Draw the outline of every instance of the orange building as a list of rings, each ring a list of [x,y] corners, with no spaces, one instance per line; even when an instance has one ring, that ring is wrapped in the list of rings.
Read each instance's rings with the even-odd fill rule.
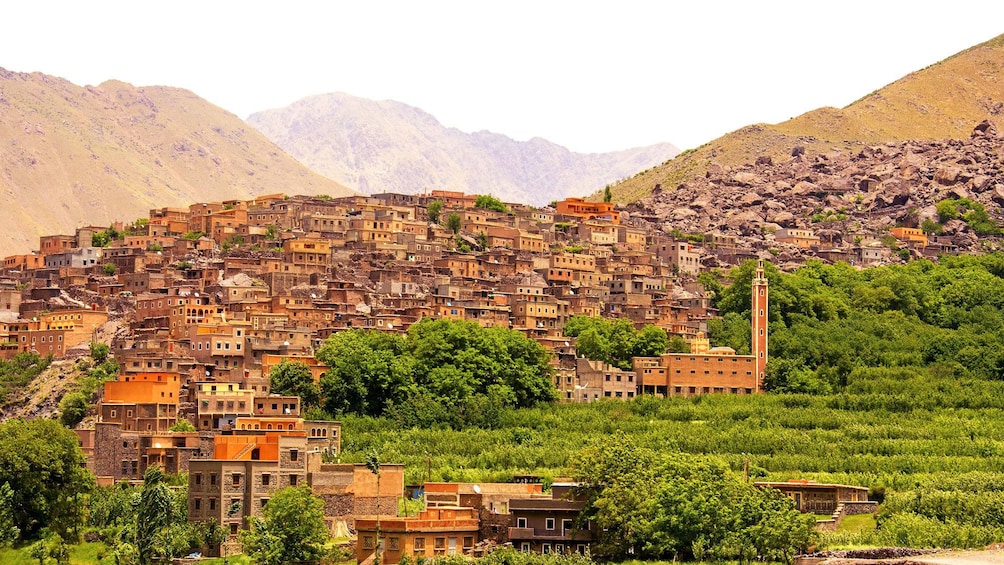
[[[921,248],[928,246],[928,236],[921,230],[916,228],[898,227],[890,228],[890,233],[899,240],[905,241],[912,246],[917,246]]]
[[[479,522],[478,513],[474,508],[456,507],[439,507],[425,510],[415,517],[389,517],[380,519],[380,528],[378,533],[375,519],[357,519],[355,524],[359,541],[357,547],[357,562],[362,563],[372,557],[377,547],[381,547],[379,557],[383,563],[400,563],[406,558],[410,560],[432,558],[438,556],[470,553],[479,539]]]
[[[656,357],[637,357],[633,359],[633,367],[638,377],[640,391],[644,394],[687,396],[714,393],[751,394],[761,391],[768,354],[768,283],[761,261],[756,270],[752,285],[751,355],[736,355],[735,351],[726,347],[710,347],[707,339],[701,334],[691,341],[691,353],[669,353]]]
[[[619,223],[620,215],[618,211],[614,210],[614,204],[605,202],[588,202],[581,198],[568,198],[557,203],[557,213],[561,215],[577,217],[583,220],[589,220],[596,219],[609,221],[616,224]]]

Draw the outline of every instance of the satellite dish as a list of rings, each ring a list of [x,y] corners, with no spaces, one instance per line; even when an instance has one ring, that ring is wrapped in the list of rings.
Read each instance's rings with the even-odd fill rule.
[[[472,486],[475,493],[480,494],[482,493],[482,491],[479,485],[476,484]]]

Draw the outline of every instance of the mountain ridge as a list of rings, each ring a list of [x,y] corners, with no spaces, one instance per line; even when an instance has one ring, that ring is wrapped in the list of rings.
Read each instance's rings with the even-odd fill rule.
[[[667,143],[606,153],[578,153],[538,136],[522,141],[484,129],[469,134],[457,128],[444,126],[431,114],[417,107],[391,100],[371,100],[337,92],[305,97],[285,107],[250,114],[247,122],[312,169],[367,193],[386,192],[416,193],[428,189],[464,190],[469,193],[490,193],[504,200],[540,204],[568,196],[587,194],[636,170],[664,161],[678,152],[677,148]]]
[[[36,249],[40,234],[73,233],[81,208],[90,208],[90,218],[99,225],[145,217],[152,208],[281,192],[326,193],[336,196],[355,193],[351,189],[308,170],[231,113],[182,88],[160,86],[138,87],[113,79],[97,85],[78,86],[62,78],[40,73],[23,73],[0,69],[0,136],[7,146],[0,154],[0,192],[11,205],[5,206],[6,229],[0,239],[0,256]]]
[[[704,175],[712,164],[735,168],[760,158],[787,159],[798,146],[810,156],[825,154],[836,148],[852,153],[869,144],[918,140],[967,139],[974,125],[986,119],[999,120],[1004,108],[1004,35],[1000,35],[904,76],[862,97],[843,108],[824,107],[811,110],[779,124],[753,124],[745,126],[693,149],[688,149],[669,162],[634,175],[612,186],[614,202],[627,203],[647,196],[657,186],[666,191]]]

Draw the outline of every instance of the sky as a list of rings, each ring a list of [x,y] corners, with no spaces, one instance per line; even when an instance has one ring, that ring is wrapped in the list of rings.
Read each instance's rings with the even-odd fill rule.
[[[97,85],[112,78],[138,86],[164,85],[185,88],[244,119],[256,111],[282,107],[310,95],[339,92],[372,99],[391,99],[421,108],[447,126],[468,132],[488,130],[522,140],[538,136],[580,152],[603,152],[667,141],[687,150],[751,123],[776,123],[821,106],[842,107],[903,76],[1004,32],[1004,2],[964,0],[934,3],[881,0],[803,1],[565,1],[295,1],[40,1],[7,2],[0,30],[0,68],[60,76],[79,85]]]

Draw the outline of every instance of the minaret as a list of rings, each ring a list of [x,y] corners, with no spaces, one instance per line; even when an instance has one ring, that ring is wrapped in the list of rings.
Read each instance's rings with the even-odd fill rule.
[[[761,392],[768,355],[768,281],[764,272],[763,260],[759,260],[752,282],[752,309],[751,313],[752,329],[752,337],[751,350],[756,362],[756,390]]]

